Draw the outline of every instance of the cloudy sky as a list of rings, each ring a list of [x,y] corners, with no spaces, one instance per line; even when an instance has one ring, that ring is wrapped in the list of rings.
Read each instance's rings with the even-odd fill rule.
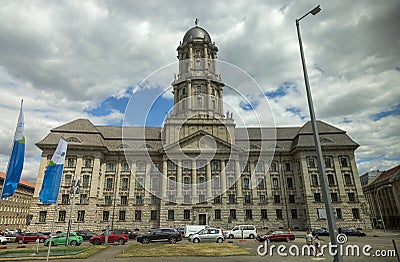
[[[370,170],[385,169],[400,164],[400,34],[400,4],[399,0],[325,1],[173,1],[27,1],[1,1],[0,19],[0,171],[5,172],[16,124],[20,100],[24,99],[27,150],[23,178],[35,182],[41,152],[34,144],[39,141],[53,128],[80,117],[88,118],[95,124],[117,125],[122,123],[126,105],[137,84],[159,68],[176,61],[176,48],[187,30],[193,26],[195,18],[199,18],[199,25],[208,31],[219,50],[219,59],[240,67],[256,80],[267,95],[277,126],[302,125],[309,119],[295,24],[295,20],[320,3],[322,11],[315,16],[308,16],[300,22],[316,113],[318,118],[345,130],[361,146],[355,151],[360,174]],[[237,110],[245,113],[243,106],[237,99]]]

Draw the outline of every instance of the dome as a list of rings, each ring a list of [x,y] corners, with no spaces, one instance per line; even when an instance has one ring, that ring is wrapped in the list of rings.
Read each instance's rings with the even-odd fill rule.
[[[203,39],[208,42],[211,42],[211,40],[210,36],[207,31],[200,27],[196,26],[188,30],[184,36],[183,41],[183,43],[188,42],[189,42],[191,38],[194,39]]]

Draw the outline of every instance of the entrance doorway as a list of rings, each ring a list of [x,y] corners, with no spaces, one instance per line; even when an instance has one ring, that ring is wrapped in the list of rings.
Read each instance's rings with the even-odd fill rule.
[[[199,214],[199,225],[206,225],[206,214]]]

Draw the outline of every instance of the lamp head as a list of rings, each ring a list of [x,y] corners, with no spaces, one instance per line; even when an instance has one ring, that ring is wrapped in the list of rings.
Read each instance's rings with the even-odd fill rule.
[[[315,15],[321,11],[320,5],[319,5],[312,10],[309,12],[313,15]]]

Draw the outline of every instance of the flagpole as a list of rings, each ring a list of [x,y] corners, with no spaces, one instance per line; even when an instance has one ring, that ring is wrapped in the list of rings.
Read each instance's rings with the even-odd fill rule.
[[[7,165],[6,171],[6,175],[3,181],[3,184],[0,196],[0,203],[1,203],[3,198],[2,197],[4,188],[6,181],[7,176],[10,162],[12,152],[14,148],[16,135],[18,127],[19,117],[21,114],[23,102],[23,99],[21,99],[20,109],[18,118],[16,127],[13,138],[12,143],[12,145],[9,154],[9,159]]]
[[[51,231],[50,238],[48,244],[48,250],[46,260],[46,262],[48,262],[51,248],[51,243],[52,243],[51,239],[53,236],[54,229],[55,223],[56,211],[58,206],[57,202],[54,207],[54,213],[53,218]]]

